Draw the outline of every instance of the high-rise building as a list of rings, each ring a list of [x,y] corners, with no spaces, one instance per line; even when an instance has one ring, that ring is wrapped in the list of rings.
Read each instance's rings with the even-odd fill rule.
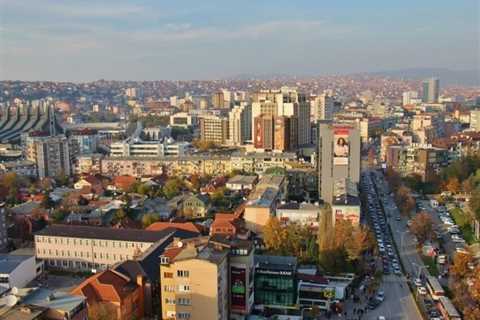
[[[423,81],[423,94],[422,98],[423,102],[428,103],[438,103],[439,95],[439,79],[437,78],[431,78]]]
[[[297,93],[296,89],[285,87],[283,87],[279,90],[261,90],[253,95],[252,112],[252,122],[257,116],[266,114],[273,116],[279,116],[296,117],[298,123],[297,128],[298,146],[306,145],[311,143],[310,107],[309,103],[306,100],[305,95]],[[255,127],[251,129],[255,132]],[[255,134],[253,131],[253,137]]]
[[[278,116],[274,118],[274,149],[280,151],[284,151],[295,150],[297,146],[298,137],[297,136],[297,118],[295,117]]]
[[[162,319],[188,319],[195,320],[212,319],[225,320],[229,319],[228,305],[229,301],[229,287],[228,250],[222,246],[208,243],[208,238],[194,238],[190,240],[174,241],[173,245],[165,250],[160,259],[161,306],[162,314]]]
[[[254,119],[254,131],[255,129],[254,138],[254,144],[255,148],[271,150],[274,148],[274,116],[267,114],[261,114]]]
[[[29,136],[26,140],[26,159],[35,162],[37,166],[38,174],[39,178],[52,177],[64,174],[65,175],[71,175],[71,156],[68,139],[65,135],[58,135],[56,136]]]
[[[320,120],[329,120],[333,119],[334,109],[334,98],[325,93],[315,97],[312,101],[312,110],[313,112],[312,119],[315,123]]]
[[[228,138],[229,130],[228,126],[230,121],[227,118],[214,116],[207,116],[200,119],[200,134],[201,140],[205,141],[209,141],[218,144],[225,144]]]
[[[413,104],[414,100],[415,101],[415,103],[418,98],[418,92],[416,91],[407,91],[402,93],[402,105],[404,106],[408,105]]]
[[[252,121],[252,109],[251,105],[246,104],[242,104],[234,106],[234,108],[230,111],[229,116],[229,144],[236,146],[245,144],[248,141],[252,141],[252,127],[251,129]]]
[[[319,195],[326,203],[331,203],[336,195],[335,192],[335,185],[340,183],[344,184],[346,180],[355,184],[359,182],[360,178],[360,151],[361,146],[359,129],[353,126],[335,123],[328,121],[319,121],[319,128],[318,152],[319,188]]]

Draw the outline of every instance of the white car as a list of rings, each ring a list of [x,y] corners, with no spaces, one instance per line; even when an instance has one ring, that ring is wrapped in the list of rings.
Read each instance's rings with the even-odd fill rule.
[[[421,286],[417,288],[417,290],[418,294],[423,295],[427,295],[427,291],[425,287]]]
[[[416,278],[414,281],[414,282],[417,287],[421,287],[422,286],[422,282],[420,278]]]

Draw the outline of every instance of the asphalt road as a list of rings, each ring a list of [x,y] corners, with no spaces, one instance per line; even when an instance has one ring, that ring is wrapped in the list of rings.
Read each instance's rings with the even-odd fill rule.
[[[376,319],[380,316],[384,316],[388,319],[423,319],[408,286],[406,277],[403,273],[402,275],[384,275],[383,278],[382,288],[385,293],[385,301],[376,309],[369,313],[367,319]],[[399,250],[399,258],[405,267],[404,271],[413,274],[423,266],[423,262],[416,252],[412,236],[407,232],[405,221],[395,221],[398,210],[390,197],[383,198],[378,194],[379,201],[383,201],[385,212],[387,216],[387,222],[391,227],[393,240]],[[381,181],[377,186],[377,190],[386,190],[386,185]],[[378,182],[375,179],[374,183]]]

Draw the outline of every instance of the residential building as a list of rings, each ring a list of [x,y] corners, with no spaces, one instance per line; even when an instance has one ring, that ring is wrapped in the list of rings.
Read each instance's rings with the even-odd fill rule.
[[[38,172],[38,176],[41,180],[46,177],[55,177],[63,174],[69,176],[71,173],[71,161],[72,155],[70,152],[68,140],[65,135],[49,136],[33,136],[29,135],[26,140],[26,159],[36,163]]]
[[[229,282],[228,256],[229,250],[219,245],[208,243],[208,238],[196,238],[185,241],[175,241],[160,257],[160,271],[162,319],[215,319],[224,320],[229,319],[228,305],[229,301]]]
[[[110,157],[154,157],[177,156],[184,156],[188,154],[191,149],[191,144],[187,142],[175,142],[171,137],[166,139],[157,141],[145,141],[138,139],[131,139],[121,142],[115,142],[110,145]]]
[[[253,192],[250,193],[245,208],[244,217],[247,229],[255,233],[260,234],[263,232],[263,228],[267,223],[270,217],[274,215],[278,204],[283,200],[286,194],[287,182],[285,176],[277,176],[265,175],[260,179]]]
[[[235,105],[229,113],[229,144],[235,146],[242,145],[252,140],[252,106],[249,104],[243,103],[239,105]]]
[[[196,193],[191,195],[181,195],[171,200],[178,199],[177,214],[178,217],[183,217],[188,219],[201,218],[205,218],[210,208],[210,202],[208,196],[201,194],[197,195]]]
[[[72,295],[84,296],[87,302],[88,308],[93,308],[99,305],[104,307],[111,315],[113,319],[123,320],[124,319],[142,319],[144,315],[144,304],[143,277],[140,276],[133,281],[128,277],[117,271],[109,269],[91,276],[71,291]]]
[[[0,204],[0,253],[5,253],[8,249],[8,237],[6,219],[6,210],[4,202],[3,204]]]
[[[248,189],[246,190],[253,190],[254,187],[258,179],[257,176],[236,175],[228,180],[226,184],[226,187],[231,190],[236,190],[236,191]]]
[[[321,199],[330,204],[334,198],[334,187],[337,181],[341,181],[347,179],[356,184],[360,181],[360,134],[358,128],[351,126],[334,123],[327,121],[319,121],[318,162],[319,180],[319,194]]]
[[[277,151],[295,151],[297,147],[298,139],[297,133],[298,119],[294,117],[279,116],[274,118],[274,149]]]
[[[347,220],[351,222],[353,226],[357,226],[360,224],[361,212],[361,207],[360,200],[357,196],[351,195],[347,192],[336,195],[331,204],[333,219],[332,221]]]
[[[71,149],[74,154],[79,155],[96,153],[99,143],[99,138],[98,131],[93,129],[86,128],[84,129],[70,130],[68,133],[68,137]]]
[[[216,213],[214,220],[210,227],[210,236],[217,235],[221,235],[234,237],[238,236],[244,238],[248,237],[248,232],[245,228],[245,224],[244,220],[240,218],[238,214],[228,213]]]
[[[422,98],[423,102],[428,103],[437,103],[439,98],[439,79],[437,78],[431,78],[423,81],[422,85],[423,93]]]
[[[250,315],[254,305],[254,246],[252,241],[243,239],[230,235],[220,234],[210,236],[210,243],[223,248],[228,249],[228,270],[229,306],[230,314],[229,319],[236,320],[245,319]]]
[[[189,237],[190,233],[173,229],[167,229],[159,232],[133,229],[118,229],[88,226],[68,225],[52,225],[37,232],[34,236],[36,257],[45,261],[46,265],[51,268],[78,271],[103,270],[115,264],[139,255],[147,250],[155,243],[161,241],[166,241],[170,238],[172,234],[181,237]]]
[[[36,162],[28,160],[16,160],[18,161],[13,161],[1,162],[0,165],[0,173],[4,173],[13,172],[19,175],[24,176],[32,177],[37,177],[37,169]]]
[[[471,129],[476,131],[480,131],[480,109],[475,109],[470,111],[470,127]]]
[[[418,92],[416,91],[407,91],[402,93],[402,105],[405,106],[417,103],[419,99],[418,98]]]
[[[227,118],[216,116],[207,116],[200,118],[200,136],[201,140],[206,141],[212,142],[216,144],[222,145],[226,143],[226,142],[229,137],[229,122]]]

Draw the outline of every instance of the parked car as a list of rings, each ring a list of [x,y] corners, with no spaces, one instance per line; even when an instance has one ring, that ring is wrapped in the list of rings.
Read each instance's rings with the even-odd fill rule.
[[[427,291],[425,287],[421,286],[417,288],[417,290],[418,294],[423,295],[427,295]]]

